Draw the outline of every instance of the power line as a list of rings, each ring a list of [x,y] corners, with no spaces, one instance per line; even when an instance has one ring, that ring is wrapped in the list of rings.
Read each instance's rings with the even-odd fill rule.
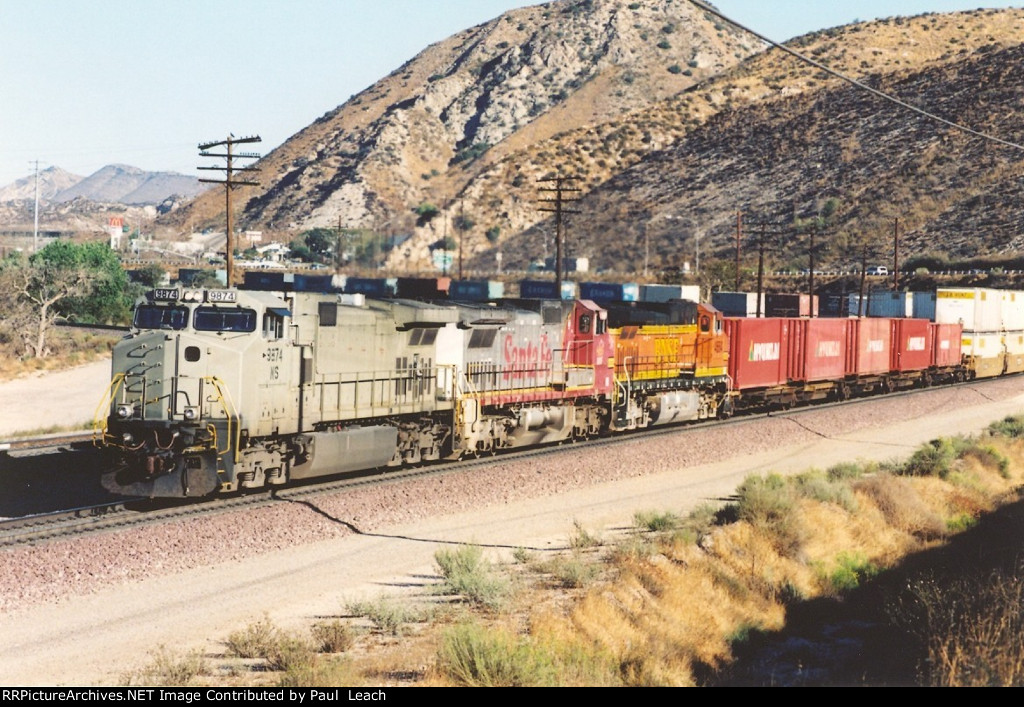
[[[1000,144],[1024,151],[1024,145],[1007,140],[963,126],[917,107],[835,70],[780,43],[776,42],[728,17],[700,0],[688,0],[696,7],[742,30],[808,64],[889,102],[957,130]]]

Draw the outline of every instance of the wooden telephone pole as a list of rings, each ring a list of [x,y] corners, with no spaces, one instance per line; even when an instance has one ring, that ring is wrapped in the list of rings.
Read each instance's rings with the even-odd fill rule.
[[[259,159],[260,155],[255,153],[234,153],[234,146],[238,144],[262,142],[259,136],[239,138],[229,135],[226,139],[198,145],[201,157],[217,157],[226,159],[226,165],[217,167],[197,167],[201,170],[216,170],[224,172],[225,179],[199,179],[199,182],[225,184],[226,210],[226,279],[228,288],[232,286],[233,278],[233,245],[232,241],[233,227],[233,219],[231,203],[231,193],[234,188],[240,186],[258,186],[258,182],[242,180],[235,177],[236,172],[258,171],[253,167],[241,167],[233,165],[235,159]],[[208,152],[211,148],[225,146],[225,153],[212,153]]]
[[[539,207],[540,211],[552,212],[556,213],[556,296],[561,298],[561,291],[563,275],[563,214],[570,213],[579,213],[579,211],[565,208],[565,204],[576,200],[564,197],[564,192],[581,192],[579,188],[566,186],[566,183],[578,180],[580,178],[556,176],[537,180],[541,182],[554,182],[555,187],[541,187],[540,192],[555,192],[555,199],[543,199],[539,201],[555,203],[553,207]]]

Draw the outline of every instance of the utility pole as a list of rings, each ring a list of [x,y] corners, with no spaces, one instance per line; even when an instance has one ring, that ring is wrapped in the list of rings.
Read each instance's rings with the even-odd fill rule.
[[[758,257],[756,318],[761,318],[763,313],[762,308],[762,304],[764,292],[764,257],[769,235],[778,236],[782,234],[781,226],[778,224],[771,224],[764,222],[759,224],[759,234],[757,238],[758,253]],[[768,231],[769,225],[774,230]]]
[[[742,212],[737,212],[736,217],[736,236],[735,269],[735,291],[740,292],[740,272],[741,250],[742,224]]]
[[[225,184],[226,214],[226,279],[228,288],[232,286],[233,278],[233,244],[232,240],[233,220],[231,202],[231,191],[238,186],[258,186],[258,182],[241,180],[235,177],[236,172],[258,171],[253,167],[239,167],[234,165],[234,159],[259,159],[260,155],[255,153],[234,153],[234,146],[240,144],[261,142],[261,137],[255,136],[236,138],[231,134],[224,140],[198,144],[201,157],[218,157],[226,159],[226,165],[222,167],[197,167],[201,170],[216,170],[224,172],[225,178],[220,180],[210,179],[199,179],[199,182]],[[211,148],[225,146],[225,153],[212,153],[208,152]]]
[[[463,243],[466,225],[464,210],[464,197],[460,197],[460,222],[459,227],[458,256],[458,279],[463,280]]]
[[[897,216],[894,221],[893,237],[894,241],[893,278],[893,290],[897,292],[899,291],[899,220]]]
[[[540,211],[552,212],[556,214],[556,296],[561,298],[561,292],[563,276],[563,214],[581,212],[565,208],[565,204],[577,200],[564,197],[564,192],[581,192],[579,188],[566,186],[567,182],[578,181],[578,177],[567,177],[557,176],[552,177],[539,179],[540,182],[554,182],[555,187],[543,187],[538,191],[555,193],[555,199],[540,199],[541,202],[555,203],[553,207],[539,207]]]
[[[35,182],[34,218],[33,245],[33,252],[38,252],[39,211],[39,161],[37,160],[29,164],[34,164]]]

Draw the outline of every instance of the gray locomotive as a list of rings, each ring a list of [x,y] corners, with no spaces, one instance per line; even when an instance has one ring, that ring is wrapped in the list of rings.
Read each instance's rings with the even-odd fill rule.
[[[236,290],[167,288],[154,290],[136,304],[132,332],[113,349],[112,380],[101,407],[106,415],[96,421],[95,440],[113,454],[111,471],[104,476],[104,487],[119,494],[149,497],[191,497],[287,483],[292,480],[440,459],[595,434],[605,426],[614,385],[607,313],[589,301],[539,301],[514,307],[367,299],[359,295]]]

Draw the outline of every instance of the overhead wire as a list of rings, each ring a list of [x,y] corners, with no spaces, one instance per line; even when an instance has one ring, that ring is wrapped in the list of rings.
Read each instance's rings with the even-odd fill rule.
[[[913,105],[833,69],[793,49],[771,39],[723,14],[715,8],[699,0],[689,0],[693,5],[706,12],[798,59],[858,88],[866,91],[886,101],[957,130],[973,135],[980,138],[1020,150],[1024,150],[1024,145],[991,135],[959,124]]]

